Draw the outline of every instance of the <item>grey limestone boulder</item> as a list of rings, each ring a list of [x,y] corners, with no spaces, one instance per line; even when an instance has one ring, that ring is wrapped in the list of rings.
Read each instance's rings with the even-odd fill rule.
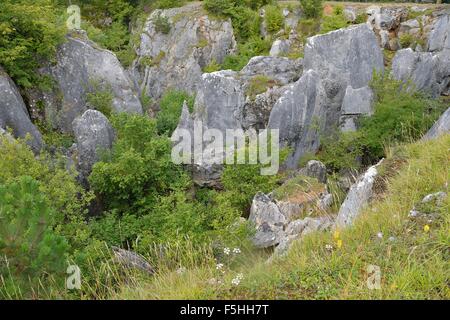
[[[42,135],[36,127],[31,121],[26,107],[17,87],[9,76],[0,67],[0,127],[4,129],[10,128],[15,138],[24,138],[29,134],[31,139],[28,143],[34,152],[39,152],[43,145]]]
[[[423,138],[424,140],[428,140],[436,138],[444,134],[446,134],[450,133],[450,108],[448,108],[441,116],[438,120],[433,126],[426,134]]]
[[[85,183],[92,170],[93,165],[98,161],[101,152],[111,149],[114,139],[114,131],[107,118],[101,113],[95,110],[87,110],[84,114],[73,121],[73,128],[77,145],[77,167],[81,176],[81,180]]]
[[[87,95],[98,89],[109,91],[112,96],[112,112],[144,113],[133,83],[117,58],[114,53],[100,48],[81,33],[76,37],[68,37],[66,42],[58,49],[56,66],[50,67],[49,72],[56,81],[58,90],[62,96],[61,105],[52,105],[46,106],[46,118],[53,122],[54,126],[64,132],[72,132],[72,123],[75,118],[81,115],[88,109],[87,102]]]
[[[375,180],[378,175],[378,167],[381,163],[381,162],[376,165],[371,167],[361,176],[358,179],[351,187],[339,211],[336,221],[336,226],[340,228],[347,226],[352,225],[354,221],[364,207],[368,204],[371,199],[373,195],[373,188]]]

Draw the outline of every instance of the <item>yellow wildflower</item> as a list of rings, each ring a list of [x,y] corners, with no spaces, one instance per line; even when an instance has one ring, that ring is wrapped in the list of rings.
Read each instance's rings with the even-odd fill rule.
[[[333,238],[336,240],[340,239],[340,232],[337,230],[336,230],[333,235]]]
[[[428,233],[430,230],[430,226],[429,225],[425,225],[423,229],[424,231],[424,232]]]
[[[336,245],[339,250],[341,248],[343,243],[341,239],[339,239],[336,241]]]

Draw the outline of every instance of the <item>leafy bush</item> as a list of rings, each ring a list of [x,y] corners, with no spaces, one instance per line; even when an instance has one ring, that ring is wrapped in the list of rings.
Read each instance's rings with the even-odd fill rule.
[[[237,7],[229,10],[228,13],[231,18],[234,31],[236,37],[238,42],[242,43],[246,41],[251,38],[259,36],[261,19],[259,14],[255,11],[249,8],[245,7]]]
[[[187,177],[183,172],[182,168],[173,164],[171,158],[171,141],[166,137],[158,137],[156,121],[140,115],[122,114],[113,114],[111,121],[117,133],[117,139],[109,155],[105,157],[104,161],[96,163],[89,179],[91,187],[102,199],[107,208],[133,212],[137,214],[155,204],[158,195],[162,195],[176,189],[185,187],[188,181]]]
[[[265,20],[268,32],[273,33],[275,33],[282,29],[284,25],[284,18],[280,8],[277,6],[271,5],[269,5],[265,7]]]
[[[88,92],[86,97],[87,103],[89,107],[96,110],[100,112],[109,118],[111,116],[112,110],[113,99],[114,97],[111,88],[109,87],[105,89],[99,82],[92,80],[90,83],[92,88],[90,92]]]
[[[32,2],[25,0],[1,0],[0,5],[0,64],[19,86],[28,87],[35,85],[40,81],[35,71],[39,68],[39,61],[44,60],[52,61],[54,59],[57,47],[64,39],[65,31],[64,23],[60,18],[60,12],[53,4],[53,0],[37,0]]]
[[[331,170],[336,171],[346,168],[357,168],[361,165],[370,165],[384,157],[385,146],[413,141],[421,137],[432,125],[445,109],[445,103],[439,100],[429,98],[425,93],[417,92],[410,89],[401,82],[393,79],[389,76],[376,74],[373,79],[371,85],[377,97],[375,102],[373,115],[360,120],[359,130],[354,133],[341,133],[322,139],[322,146],[318,156]]]
[[[168,18],[159,14],[154,18],[153,22],[156,31],[164,34],[168,34],[170,32],[171,28],[171,26]]]
[[[411,46],[414,42],[414,38],[411,34],[405,33],[399,36],[399,41],[402,48],[407,48]]]
[[[300,4],[303,11],[303,12],[307,18],[317,18],[321,16],[322,14],[323,7],[322,2],[324,1],[320,0],[300,0]]]
[[[269,88],[274,86],[276,85],[276,81],[264,75],[257,75],[252,78],[249,82],[248,89],[247,87],[246,95],[252,98],[254,98],[259,94],[266,92]]]
[[[349,23],[347,19],[344,14],[343,7],[339,5],[333,8],[333,12],[332,14],[328,16],[324,16],[323,19],[321,26],[321,33],[325,33],[347,27]]]
[[[176,128],[178,124],[181,115],[182,107],[185,100],[192,112],[194,102],[194,98],[186,93],[174,90],[170,90],[161,98],[160,105],[160,109],[161,109],[156,118],[157,120],[157,130],[159,135],[164,135],[171,136],[173,132]]]
[[[167,9],[171,8],[180,7],[184,5],[186,1],[184,0],[158,0],[155,5],[156,8],[163,9]]]
[[[262,55],[268,55],[271,47],[271,41],[268,39],[262,39],[259,37],[253,37],[245,43],[238,45],[238,54],[228,55],[225,59],[222,65],[222,69],[229,69],[239,71],[247,64],[252,57]]]
[[[48,201],[39,189],[39,185],[32,177],[22,176],[15,182],[0,186],[0,274],[5,275],[6,287],[20,284],[22,289],[32,283],[37,284],[44,274],[63,274],[66,263],[65,254],[68,248],[68,243],[64,238],[53,231],[51,226],[55,224],[56,211],[49,207]]]
[[[61,232],[65,234],[68,233],[76,233],[77,230],[66,228],[68,221],[79,221],[85,214],[85,208],[91,200],[91,195],[87,193],[77,184],[73,173],[66,170],[64,162],[57,159],[51,159],[46,153],[41,153],[40,157],[36,158],[28,146],[22,141],[18,141],[9,139],[5,136],[0,136],[0,169],[0,184],[9,184],[15,182],[23,176],[29,176],[39,182],[39,191],[50,201],[57,214],[53,217],[58,224],[61,224]]]

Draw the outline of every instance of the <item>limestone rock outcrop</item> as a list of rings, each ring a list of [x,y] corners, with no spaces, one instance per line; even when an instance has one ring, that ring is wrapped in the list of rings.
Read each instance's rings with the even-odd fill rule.
[[[8,128],[12,129],[12,134],[17,138],[24,138],[29,134],[31,139],[27,142],[35,153],[39,152],[43,145],[42,135],[36,127],[31,121],[24,101],[17,87],[9,76],[0,67],[0,128],[6,129]]]

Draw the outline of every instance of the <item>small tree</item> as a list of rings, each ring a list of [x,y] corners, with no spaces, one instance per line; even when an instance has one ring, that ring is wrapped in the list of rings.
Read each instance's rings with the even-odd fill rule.
[[[29,176],[22,176],[16,182],[5,185],[0,185],[0,262],[0,270],[2,274],[11,274],[13,278],[25,281],[38,279],[42,274],[62,271],[65,264],[65,253],[68,247],[66,240],[61,236],[56,234],[51,227],[55,212],[48,205],[48,201],[40,191],[38,182]],[[8,273],[4,273],[6,266],[9,268]]]
[[[317,18],[321,16],[323,8],[322,4],[323,0],[300,0],[300,2],[303,12],[307,18]]]

